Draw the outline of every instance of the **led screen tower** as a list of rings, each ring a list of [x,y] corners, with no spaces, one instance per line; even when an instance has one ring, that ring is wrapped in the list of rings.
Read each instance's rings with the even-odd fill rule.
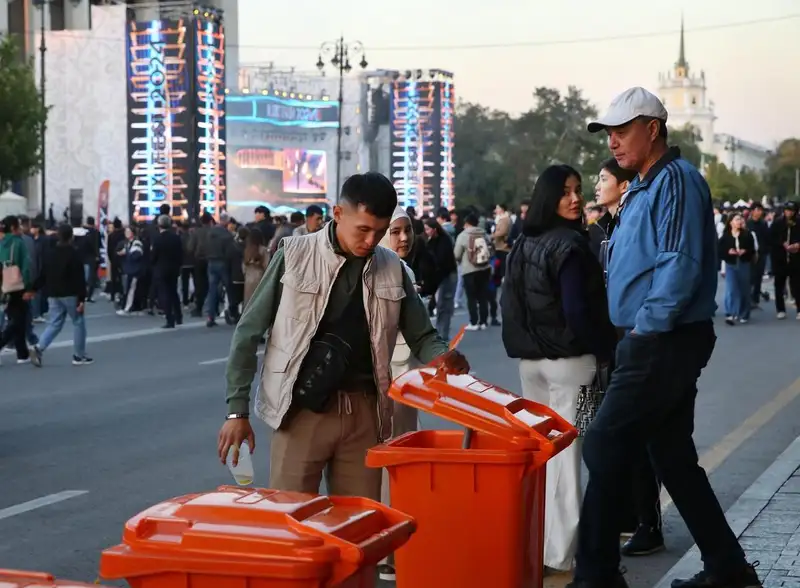
[[[169,204],[174,218],[195,218],[206,211],[218,218],[226,206],[224,54],[224,31],[217,14],[195,10],[192,18],[128,23],[128,40],[129,160],[130,180],[129,211],[133,221],[153,220],[161,204]]]
[[[433,212],[441,206],[452,207],[454,198],[453,186],[454,170],[453,155],[455,98],[451,74],[435,70],[427,72],[417,70],[399,78],[393,82],[391,104],[391,179],[398,193],[399,202],[404,206],[415,206],[419,212]]]
[[[128,49],[128,66],[130,210],[132,219],[151,218],[158,213],[158,207],[165,203],[170,204],[176,216],[186,211],[193,187],[190,182],[194,165],[192,153],[191,102],[191,63],[186,60],[192,50],[184,20],[129,22]]]

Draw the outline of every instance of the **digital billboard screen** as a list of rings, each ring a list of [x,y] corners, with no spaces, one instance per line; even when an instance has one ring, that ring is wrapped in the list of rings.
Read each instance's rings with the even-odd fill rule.
[[[189,43],[190,31],[184,19],[129,22],[127,40],[128,74],[128,138],[130,202],[131,219],[138,221],[151,219],[158,214],[159,205],[166,203],[171,205],[173,216],[181,216],[187,213],[190,196],[194,188],[193,182],[195,158],[191,152],[192,120],[190,92],[191,80],[190,62],[186,55],[192,50]]]
[[[199,214],[207,212],[216,218],[226,209],[225,96],[225,42],[223,26],[219,22],[197,18],[194,22],[195,88],[194,92],[195,106],[195,138],[198,200]]]
[[[290,148],[282,149],[262,147],[231,148],[228,169],[229,182],[228,191],[228,206],[255,206],[264,204],[272,208],[286,207],[301,210],[311,204],[327,205],[327,192],[328,174],[326,152],[319,150],[309,150]]]

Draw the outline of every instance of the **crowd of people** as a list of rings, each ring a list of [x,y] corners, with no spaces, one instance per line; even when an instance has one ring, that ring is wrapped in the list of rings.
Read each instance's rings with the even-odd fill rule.
[[[765,272],[774,276],[777,317],[786,317],[786,281],[792,294],[800,293],[800,233],[795,202],[768,213],[758,203],[744,211],[716,210],[702,174],[668,145],[667,112],[658,97],[634,87],[613,101],[605,117],[589,124],[588,132],[606,132],[612,157],[599,168],[595,202],[586,207],[582,174],[568,164],[552,165],[539,174],[530,198],[514,213],[500,203],[489,217],[474,207],[426,215],[398,206],[396,189],[386,177],[373,172],[348,177],[329,220],[317,206],[286,218],[272,218],[268,209],[259,207],[250,226],[204,214],[197,224],[174,224],[167,206],[153,222],[125,227],[115,220],[108,238],[106,295],[119,303],[121,315],[160,312],[168,329],[181,324],[183,308],[213,327],[220,316],[235,327],[226,369],[228,414],[218,436],[218,455],[224,463],[246,440],[253,451],[256,439],[250,423],[251,389],[258,372],[257,346],[267,344],[253,411],[274,430],[270,451],[270,488],[316,493],[325,474],[330,493],[391,500],[380,472],[364,467],[364,453],[377,442],[418,428],[417,412],[387,399],[389,382],[415,366],[427,363],[459,375],[471,369],[465,357],[448,346],[454,309],[465,304],[472,332],[499,326],[508,357],[518,360],[522,396],[551,407],[578,427],[581,438],[547,464],[544,563],[550,573],[574,572],[573,588],[626,588],[620,555],[645,556],[664,549],[659,492],[665,486],[701,551],[705,568],[692,578],[673,581],[673,588],[760,588],[761,582],[731,530],[699,461],[692,436],[698,379],[714,351],[717,278],[724,271],[726,323],[747,323],[751,308],[767,299],[762,287]],[[7,217],[0,226],[6,323],[0,345],[14,344],[18,359],[38,364],[69,316],[75,326],[74,364],[86,364],[84,309],[94,298],[100,243],[92,218],[79,233],[65,224],[49,236],[25,219]],[[32,321],[47,312],[48,324],[42,338],[34,340]],[[379,566],[384,579],[395,576],[392,560]],[[581,481],[581,459],[590,473],[586,490]]]

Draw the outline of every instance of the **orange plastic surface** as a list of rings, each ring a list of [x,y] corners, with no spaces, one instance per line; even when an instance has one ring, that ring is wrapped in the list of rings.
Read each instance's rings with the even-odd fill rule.
[[[184,588],[187,584],[195,587],[236,588],[267,586],[276,588],[352,586],[356,588],[371,588],[370,574],[365,572],[406,542],[417,527],[411,517],[371,500],[353,497],[330,497],[290,492],[222,486],[215,492],[179,497],[154,506],[128,521],[125,526],[122,543],[103,552],[100,561],[100,577],[107,579],[126,579],[135,588]]]
[[[392,507],[415,517],[419,529],[410,541],[395,554],[397,588],[440,588],[444,586],[457,586],[461,588],[513,588],[542,587],[544,532],[545,484],[547,455],[537,451],[521,450],[509,440],[485,432],[473,432],[469,449],[461,449],[465,431],[427,431],[411,432],[368,451],[367,466],[388,468]]]
[[[56,579],[54,576],[46,573],[4,569],[0,569],[0,588],[87,588],[89,587],[96,588],[93,584],[61,580]]]
[[[485,432],[505,440],[519,449],[527,449],[539,451],[548,459],[568,447],[577,436],[577,431],[574,426],[548,407],[520,397],[506,390],[468,375],[451,375],[432,367],[426,367],[407,372],[393,381],[388,394],[397,401],[454,422],[473,430]]]

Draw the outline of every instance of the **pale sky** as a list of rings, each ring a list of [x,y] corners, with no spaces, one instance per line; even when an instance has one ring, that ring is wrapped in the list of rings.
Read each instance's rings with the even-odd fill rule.
[[[670,70],[677,58],[681,12],[685,15],[687,59],[693,72],[705,70],[709,99],[715,101],[717,118],[715,132],[727,132],[770,148],[783,138],[800,135],[800,0],[764,0],[754,1],[706,0],[649,3],[638,0],[563,0],[557,1],[507,0],[395,0],[305,0],[298,2],[239,0],[241,61],[273,61],[278,66],[295,66],[298,71],[313,71],[319,44],[343,34],[346,40],[360,40],[366,48],[370,69],[442,69],[454,72],[457,96],[518,114],[532,106],[532,89],[540,85],[562,89],[575,84],[602,110],[618,92],[637,84],[656,91],[659,72]],[[536,46],[464,48],[471,45],[494,45],[506,43],[540,43]],[[739,26],[726,26],[747,21],[788,18]],[[645,35],[638,38],[619,39],[630,35]]]

